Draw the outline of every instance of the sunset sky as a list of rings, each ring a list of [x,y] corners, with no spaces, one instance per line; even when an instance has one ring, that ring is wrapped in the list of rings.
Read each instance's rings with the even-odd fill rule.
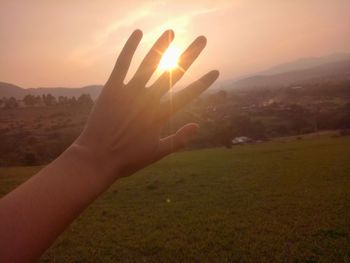
[[[277,64],[304,57],[326,55],[337,52],[350,52],[350,25],[349,20],[350,0],[265,0],[196,1],[190,0],[166,1],[138,1],[130,0],[126,1],[44,0],[0,0],[0,81],[9,82],[25,87],[61,86],[76,87],[93,84],[103,84],[110,73],[118,53],[131,32],[139,27],[144,33],[144,39],[136,54],[131,71],[137,66],[156,38],[166,29],[170,28],[175,30],[175,45],[184,49],[197,35],[206,35],[209,44],[181,83],[185,84],[212,69],[219,69],[221,73],[221,80],[229,79],[261,70]]]

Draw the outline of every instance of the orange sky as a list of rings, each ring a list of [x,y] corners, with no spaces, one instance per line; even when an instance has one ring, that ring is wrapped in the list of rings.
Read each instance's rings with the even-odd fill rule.
[[[55,86],[77,87],[92,84],[103,84],[109,75],[117,55],[129,34],[136,28],[143,30],[145,36],[133,62],[132,69],[136,67],[155,39],[164,29],[173,28],[176,36],[175,43],[180,47],[184,47],[198,35],[205,35],[208,39],[208,46],[181,83],[185,84],[211,69],[220,69],[222,80],[233,78],[302,57],[327,55],[336,52],[350,52],[350,25],[349,21],[350,0],[269,0],[193,1],[189,0],[169,1],[139,1],[129,0],[125,1],[43,0],[20,1],[16,0],[0,0],[0,81],[10,82],[24,87]]]

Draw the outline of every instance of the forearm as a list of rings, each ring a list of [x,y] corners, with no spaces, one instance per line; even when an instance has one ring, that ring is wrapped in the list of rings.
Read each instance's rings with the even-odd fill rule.
[[[0,200],[0,262],[26,262],[36,260],[53,242],[60,233],[94,200],[105,190],[109,187],[115,177],[105,171],[98,171],[94,157],[78,147],[72,146],[57,159],[16,189]]]

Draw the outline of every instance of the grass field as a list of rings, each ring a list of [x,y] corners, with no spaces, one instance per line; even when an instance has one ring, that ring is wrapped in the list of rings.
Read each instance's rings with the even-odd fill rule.
[[[131,177],[119,180],[81,215],[45,254],[42,258],[42,262],[350,262],[350,137],[332,138],[328,136],[316,137],[300,140],[293,139],[273,141],[261,144],[237,146],[232,149],[215,149],[181,152],[173,155]],[[38,167],[0,168],[0,196],[4,194],[37,171]]]

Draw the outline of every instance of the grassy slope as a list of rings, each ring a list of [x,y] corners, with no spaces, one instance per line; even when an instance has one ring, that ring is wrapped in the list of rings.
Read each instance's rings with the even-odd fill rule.
[[[43,262],[237,262],[257,261],[262,262],[280,261],[289,262],[341,262],[350,256],[350,137],[339,138],[317,137],[306,140],[283,142],[276,141],[257,145],[237,146],[231,150],[217,149],[184,152],[176,154],[129,178],[122,179],[116,183],[75,221],[42,258]],[[0,170],[0,194],[3,194],[35,172],[39,168],[10,168]]]

